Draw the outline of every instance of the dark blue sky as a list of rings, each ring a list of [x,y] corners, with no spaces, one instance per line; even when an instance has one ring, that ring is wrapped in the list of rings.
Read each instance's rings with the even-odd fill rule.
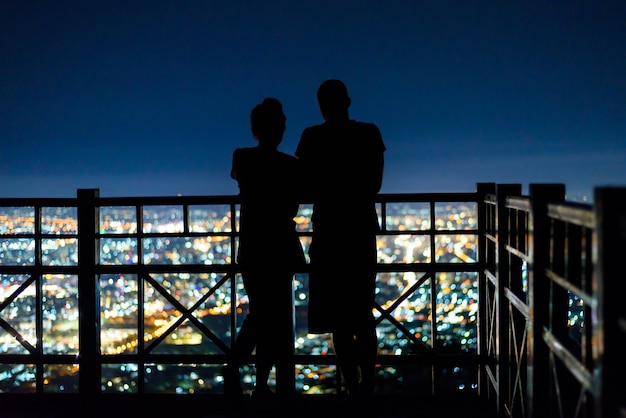
[[[339,78],[346,82],[352,98],[351,118],[378,123],[388,149],[382,193],[413,193],[444,191],[473,191],[477,182],[521,183],[526,191],[528,183],[565,182],[568,195],[590,194],[594,186],[626,184],[626,1],[419,1],[411,0],[195,1],[65,1],[3,0],[0,4],[0,197],[74,197],[78,188],[99,188],[103,196],[231,195],[239,192],[229,173],[233,148],[254,145],[249,126],[249,111],[267,95],[283,101],[288,127],[280,150],[293,154],[303,127],[321,122],[314,94],[324,78]]]

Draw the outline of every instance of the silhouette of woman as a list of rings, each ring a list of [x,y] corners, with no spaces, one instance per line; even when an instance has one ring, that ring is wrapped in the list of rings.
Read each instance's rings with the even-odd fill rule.
[[[249,299],[249,312],[244,320],[236,341],[234,352],[235,361],[230,367],[230,378],[236,377],[240,386],[239,368],[246,357],[251,355],[256,346],[256,385],[251,397],[261,397],[272,394],[267,381],[272,368],[276,364],[278,394],[288,392],[291,388],[280,389],[281,373],[293,375],[293,368],[284,370],[283,362],[292,358],[294,345],[293,316],[293,274],[305,264],[304,253],[295,229],[295,217],[299,207],[298,182],[299,163],[296,158],[277,149],[282,140],[286,125],[286,118],[279,100],[267,97],[262,103],[254,107],[250,115],[252,135],[259,142],[256,147],[238,148],[233,153],[231,177],[237,181],[241,198],[239,246],[237,260],[240,266],[244,286]]]

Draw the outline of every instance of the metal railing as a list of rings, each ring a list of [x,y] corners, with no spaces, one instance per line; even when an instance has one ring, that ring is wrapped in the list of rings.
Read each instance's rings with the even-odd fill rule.
[[[237,251],[239,202],[236,196],[100,198],[97,190],[79,190],[77,199],[0,199],[4,227],[0,235],[0,272],[4,290],[0,302],[0,328],[5,334],[0,355],[2,393],[223,393],[222,366],[229,361],[234,340],[248,305],[234,255]],[[380,392],[389,393],[478,393],[478,250],[478,193],[444,193],[440,194],[380,195],[377,208],[380,217],[378,290],[375,309],[380,350],[379,365]],[[336,393],[342,390],[328,336],[306,334],[307,271],[294,276],[295,326],[294,357],[294,392],[301,394]],[[309,248],[311,205],[302,203],[296,224],[304,247]],[[350,208],[341,208],[346,217],[346,228],[336,234],[350,246],[350,216]],[[338,256],[338,263],[351,263]]]
[[[495,417],[624,417],[624,383],[619,383],[625,368],[620,349],[626,328],[626,319],[620,302],[625,290],[620,258],[626,249],[624,188],[597,188],[593,205],[566,202],[564,185],[529,185],[529,196],[522,196],[520,184],[479,183],[475,193],[380,194],[377,205],[379,216],[377,296],[374,310],[379,338],[378,395],[470,397],[484,398]],[[227,363],[248,303],[234,256],[237,252],[239,203],[237,196],[199,196],[100,198],[97,190],[79,190],[77,199],[0,199],[0,393],[71,394],[223,394],[222,366]],[[306,334],[308,277],[306,269],[293,277],[294,317],[293,391],[297,394],[335,394],[343,390],[328,336]],[[311,235],[311,205],[303,201],[296,221],[303,248],[308,249]],[[350,208],[340,208],[347,221],[337,237],[350,245]],[[244,383],[251,389],[254,377],[252,357]],[[351,265],[339,255],[337,263]]]
[[[484,342],[489,358],[485,370],[488,383],[484,388],[493,402],[499,417],[619,417],[625,415],[624,384],[620,377],[626,370],[624,358],[620,352],[626,328],[624,309],[619,305],[625,290],[620,258],[626,248],[626,209],[624,205],[626,188],[596,188],[593,205],[565,201],[565,187],[560,184],[529,185],[529,196],[521,196],[521,185],[497,185],[494,193],[486,195],[487,224],[483,243],[486,283],[484,295],[487,336]]]

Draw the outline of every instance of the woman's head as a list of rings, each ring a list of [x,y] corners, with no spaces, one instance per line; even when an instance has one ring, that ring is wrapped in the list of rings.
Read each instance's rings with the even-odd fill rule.
[[[274,98],[265,98],[262,103],[254,107],[250,116],[252,134],[258,140],[260,145],[277,147],[282,140],[286,125],[286,117],[283,112],[282,105],[280,101]]]

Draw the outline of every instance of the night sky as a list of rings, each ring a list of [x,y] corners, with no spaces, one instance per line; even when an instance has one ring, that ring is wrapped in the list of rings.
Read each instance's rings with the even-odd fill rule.
[[[316,87],[328,77],[345,81],[352,99],[351,118],[378,124],[387,147],[382,193],[473,192],[477,182],[521,183],[525,192],[529,183],[565,183],[568,196],[591,195],[594,186],[626,185],[626,1],[475,1],[367,0],[240,1],[236,0],[130,1],[1,0],[0,9],[0,197],[74,197],[78,188],[99,188],[101,196],[237,195],[237,183],[228,177],[234,148],[254,145],[249,122],[250,110],[266,96],[281,99],[288,120],[281,151],[293,153],[304,127],[322,122],[316,102]]]

